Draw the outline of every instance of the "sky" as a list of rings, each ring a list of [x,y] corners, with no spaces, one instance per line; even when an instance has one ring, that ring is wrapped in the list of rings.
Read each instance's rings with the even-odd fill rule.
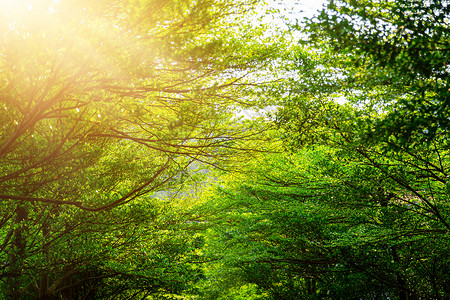
[[[296,20],[301,20],[305,17],[311,17],[316,14],[320,10],[322,9],[327,0],[266,0],[269,6],[280,10],[280,12],[284,18],[287,18],[289,22],[295,23]],[[246,118],[251,118],[257,116],[263,115],[267,112],[272,110],[274,107],[268,107],[264,109],[259,111],[249,110],[242,110],[236,114],[239,117],[243,116]],[[275,22],[274,26],[279,27],[285,27],[282,20],[277,21],[271,18],[274,16],[266,16],[263,21],[271,23]]]
[[[296,19],[302,19],[305,17],[312,17],[317,11],[321,9],[326,1],[324,0],[267,0],[270,6],[272,6],[280,10],[284,17],[288,18],[291,21],[295,22]]]

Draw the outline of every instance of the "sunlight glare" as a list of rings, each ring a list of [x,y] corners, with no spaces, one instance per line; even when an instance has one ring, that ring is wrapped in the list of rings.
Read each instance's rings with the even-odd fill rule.
[[[12,18],[22,14],[27,11],[31,11],[33,9],[33,5],[31,1],[21,0],[0,0],[0,5],[3,15],[8,18]]]
[[[56,7],[60,4],[61,0],[51,0],[53,1],[45,0],[0,0],[0,18],[4,17],[5,18],[11,20],[15,20],[23,18],[31,13],[35,14],[39,14],[42,12],[49,14],[53,14],[57,11]]]

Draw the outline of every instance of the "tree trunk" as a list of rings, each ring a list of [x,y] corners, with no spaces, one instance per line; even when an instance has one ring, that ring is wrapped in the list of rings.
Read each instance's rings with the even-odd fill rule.
[[[409,298],[409,294],[406,286],[406,282],[404,279],[402,274],[398,274],[396,275],[397,279],[397,282],[400,287],[399,290],[399,299],[402,300],[408,300]],[[400,265],[400,258],[397,252],[397,250],[395,246],[393,246],[391,247],[391,251],[393,258],[394,262]]]
[[[10,271],[9,273],[11,274],[7,281],[7,292],[8,299],[16,300],[20,300],[20,293],[22,284],[21,279],[22,272],[21,267],[25,258],[26,244],[26,222],[28,219],[28,212],[24,205],[20,204],[16,210],[16,216],[13,224],[19,226],[15,231],[13,237],[11,251],[9,255]]]
[[[42,226],[42,255],[44,259],[48,262],[49,260],[49,246],[47,242],[48,238],[50,234],[50,226],[48,222],[46,220]],[[40,280],[39,293],[39,299],[43,300],[46,299],[50,299],[48,295],[48,291],[49,279],[48,270],[44,268],[41,273],[40,276],[41,276]]]

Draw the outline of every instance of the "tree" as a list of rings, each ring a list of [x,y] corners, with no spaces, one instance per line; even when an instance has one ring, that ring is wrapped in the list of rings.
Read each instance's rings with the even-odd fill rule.
[[[0,254],[3,262],[1,275],[8,297],[17,298],[30,294],[45,299],[79,287],[78,283],[89,284],[96,278],[121,277],[122,281],[132,280],[136,289],[161,290],[171,284],[156,285],[155,289],[130,267],[111,267],[107,262],[120,250],[126,255],[134,251],[130,241],[142,239],[149,242],[144,233],[133,231],[133,225],[121,232],[122,224],[118,220],[148,194],[169,189],[186,178],[188,168],[194,161],[217,166],[228,158],[244,141],[257,133],[257,128],[244,130],[235,122],[230,121],[233,117],[232,109],[239,103],[250,106],[248,93],[255,81],[246,75],[259,70],[271,56],[275,45],[266,46],[255,38],[261,31],[236,22],[257,3],[253,1],[158,1],[43,1],[36,3],[3,4],[0,25],[1,42],[0,60],[1,76],[0,183],[2,245]],[[91,254],[109,243],[111,238],[117,246],[114,250],[102,252],[95,261]],[[60,250],[64,254],[56,264],[54,258]],[[153,214],[150,208],[141,210],[143,214]],[[142,224],[132,217],[128,224]],[[96,221],[101,216],[105,218],[105,223]],[[82,248],[76,255],[72,249]],[[117,234],[103,234],[116,230]]]
[[[372,272],[370,276],[381,282],[382,267],[389,265],[389,255],[397,266],[392,278],[384,281],[397,284],[399,299],[405,299],[409,295],[440,299],[447,297],[448,273],[439,271],[447,268],[449,259],[440,249],[449,249],[446,234],[449,230],[447,186],[448,153],[447,106],[449,77],[446,62],[448,58],[448,25],[445,20],[448,15],[448,3],[438,1],[425,4],[411,1],[373,2],[334,1],[316,19],[309,21],[307,28],[309,37],[305,43],[312,43],[321,49],[318,56],[308,67],[320,66],[317,72],[323,80],[321,84],[312,84],[318,93],[311,95],[298,88],[277,118],[290,136],[295,133],[296,139],[288,139],[292,145],[307,145],[322,144],[337,149],[343,165],[358,164],[357,173],[349,172],[349,167],[331,168],[331,173],[342,178],[341,186],[347,186],[345,194],[358,204],[355,208],[369,205],[370,209],[361,215],[366,216],[378,210],[371,203],[371,199],[377,199],[384,221],[377,225],[397,232],[395,245],[387,243],[383,247],[391,251],[377,268],[371,269],[376,263],[357,261],[361,271]],[[355,260],[369,259],[376,254],[361,249]],[[305,66],[302,59],[308,46],[304,46],[299,54],[300,70]],[[344,97],[348,102],[344,105],[336,105],[332,100]],[[342,179],[354,173],[359,180]],[[436,247],[428,248],[432,241],[438,241]],[[329,71],[335,76],[324,76]],[[307,82],[301,80],[301,88]],[[367,184],[359,182],[362,178]],[[347,257],[351,252],[344,252]]]
[[[450,10],[448,1],[431,1],[426,3],[406,0],[404,1],[388,1],[381,3],[370,1],[333,1],[317,18],[308,22],[311,35],[310,42],[327,40],[334,51],[347,56],[345,76],[353,85],[353,90],[363,89],[367,82],[377,83],[378,87],[388,90],[397,90],[402,94],[393,98],[383,97],[376,100],[368,94],[365,100],[372,99],[371,105],[383,110],[389,115],[380,120],[372,120],[370,127],[384,138],[394,137],[405,145],[425,142],[430,143],[434,138],[448,134],[448,109],[446,100],[449,96],[448,65],[449,55],[449,36],[448,17]],[[363,97],[356,97],[356,101],[361,104]]]
[[[214,223],[206,240],[208,254],[212,257],[209,286],[213,282],[232,289],[252,283],[269,295],[268,299],[318,299],[373,298],[382,299],[386,297],[399,298],[410,296],[444,299],[448,293],[448,252],[449,242],[446,236],[447,230],[436,216],[425,212],[418,199],[405,190],[376,166],[371,164],[357,152],[345,151],[327,146],[317,146],[286,155],[277,154],[265,157],[254,165],[247,174],[232,177],[221,183],[221,188],[210,197],[211,204],[204,206],[208,208],[214,205],[215,213],[209,212],[208,222]],[[402,165],[394,176],[407,175],[414,169]],[[413,180],[412,175],[407,180]]]
[[[245,283],[255,284],[275,299],[323,298],[334,299],[360,298],[367,299],[406,299],[410,298],[445,299],[449,294],[449,250],[448,167],[448,116],[449,80],[447,63],[449,54],[448,1],[419,2],[409,1],[332,1],[318,17],[308,22],[302,30],[305,38],[286,55],[286,69],[298,71],[296,75],[283,82],[279,109],[273,116],[290,154],[276,156],[254,166],[257,173],[227,180],[224,190],[215,196],[229,201],[222,217],[225,221],[215,230],[218,250],[228,252],[217,264],[219,273],[225,276],[222,265],[236,272]]]

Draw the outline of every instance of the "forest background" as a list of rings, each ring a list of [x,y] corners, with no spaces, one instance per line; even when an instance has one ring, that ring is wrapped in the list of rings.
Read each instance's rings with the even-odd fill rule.
[[[323,11],[308,19],[291,19],[287,27],[274,28],[269,18],[280,14],[259,0],[98,0],[62,0],[16,1],[0,0],[0,299],[449,299],[450,291],[449,131],[450,127],[450,1],[332,0]],[[238,116],[243,111],[268,111],[252,118]]]

